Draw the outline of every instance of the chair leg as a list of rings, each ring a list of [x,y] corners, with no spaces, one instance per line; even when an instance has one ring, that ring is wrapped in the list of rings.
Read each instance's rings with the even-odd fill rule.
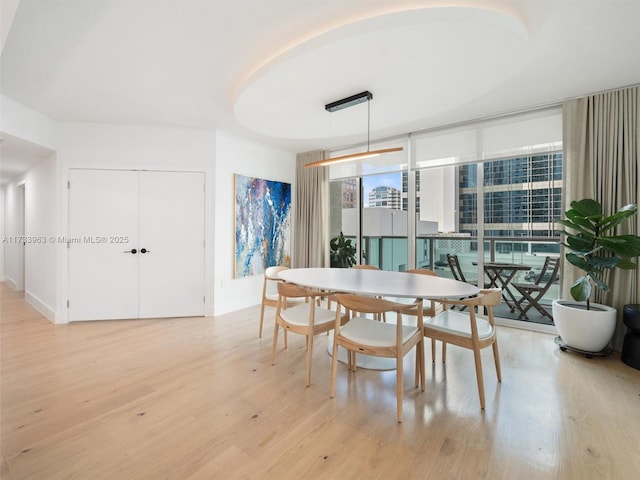
[[[416,352],[415,371],[415,384],[416,388],[418,387],[419,383],[419,374],[420,376],[419,369],[419,357],[418,353],[419,345],[417,345],[416,348]]]
[[[432,359],[432,363],[435,363],[436,359],[436,343],[435,339],[431,339],[431,343]]]
[[[442,363],[446,363],[446,354],[447,346],[446,342],[442,341]]]
[[[501,374],[501,369],[499,353],[497,339],[494,341],[492,345],[494,360],[498,380],[500,383],[502,379]]]
[[[402,406],[403,398],[403,357],[399,351],[396,360],[396,377],[397,399],[397,422],[400,423],[403,421],[403,404]]]
[[[426,374],[425,367],[425,342],[424,338],[419,342],[420,350],[420,355],[419,359],[420,363],[420,387],[422,392],[426,391],[425,390],[425,378]]]
[[[262,338],[263,324],[264,315],[265,307],[264,302],[261,307],[260,321],[259,328],[259,338]]]
[[[276,320],[274,327],[273,341],[272,354],[272,365],[276,364],[275,363],[276,352],[279,326],[278,322]]]
[[[481,361],[480,348],[473,348],[474,355],[478,387],[480,400],[481,409],[485,410],[485,402],[484,387],[482,367]]]
[[[312,357],[313,347],[313,335],[307,335],[307,355],[306,384],[307,388],[310,386],[311,372]]]
[[[425,375],[424,366],[424,338],[423,341],[419,342],[416,346],[415,379],[415,387],[421,387],[422,391],[424,391],[424,379]]]
[[[337,367],[338,347],[334,338],[334,343],[332,353],[331,369],[330,382],[330,398],[335,398],[335,385],[336,381]]]

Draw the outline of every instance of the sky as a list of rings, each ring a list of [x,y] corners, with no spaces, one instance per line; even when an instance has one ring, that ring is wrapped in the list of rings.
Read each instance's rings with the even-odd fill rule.
[[[395,172],[393,173],[381,174],[377,175],[367,176],[363,177],[363,189],[365,194],[367,194],[372,190],[377,187],[382,186],[387,186],[395,188],[401,191],[401,172]]]

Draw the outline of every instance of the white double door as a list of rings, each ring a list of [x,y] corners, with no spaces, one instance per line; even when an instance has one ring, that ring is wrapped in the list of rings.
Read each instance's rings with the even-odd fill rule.
[[[69,176],[69,231],[67,240],[69,247],[69,297],[68,301],[69,321],[84,320],[194,316],[204,315],[205,297],[205,185],[204,172],[182,172],[72,169]]]

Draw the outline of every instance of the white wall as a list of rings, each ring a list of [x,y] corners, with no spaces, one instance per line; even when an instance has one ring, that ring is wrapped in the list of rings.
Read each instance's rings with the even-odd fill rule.
[[[25,299],[50,320],[54,321],[55,317],[57,286],[56,279],[56,209],[58,192],[56,178],[57,167],[55,153],[36,165],[25,175],[25,236],[27,240],[25,247]]]
[[[201,171],[205,173],[207,186],[206,199],[205,264],[206,312],[210,316],[213,312],[212,284],[214,259],[213,254],[213,202],[212,187],[214,183],[213,169],[216,155],[216,138],[214,130],[205,130],[155,126],[94,124],[80,123],[66,123],[60,125],[58,156],[60,167],[58,174],[63,193],[58,212],[60,220],[58,227],[58,235],[63,236],[68,234],[68,192],[66,188],[70,168],[103,168],[179,170]],[[63,267],[58,269],[58,281],[61,286],[56,321],[62,323],[67,321],[66,299],[68,298],[68,262],[67,249],[62,245],[58,245],[58,261]]]
[[[3,240],[0,246],[0,281],[5,281],[5,264],[4,260],[5,256],[4,252],[5,248],[5,198],[6,190],[3,186],[0,190],[0,237]]]
[[[4,223],[4,241],[3,245],[4,257],[4,277],[8,284],[13,288],[17,288],[20,275],[18,270],[19,266],[18,260],[19,246],[16,242],[16,237],[23,234],[22,228],[18,225],[19,221],[20,210],[24,210],[18,185],[23,179],[18,179],[4,186],[4,206],[5,210]]]
[[[56,250],[55,238],[56,230],[57,183],[57,171],[56,158],[54,153],[32,168],[25,174],[6,185],[4,199],[5,205],[4,234],[8,242],[4,244],[5,256],[4,269],[7,281],[15,288],[21,289],[24,283],[25,299],[51,321],[55,320],[56,298],[57,291]],[[21,260],[22,252],[20,242],[15,240],[17,236],[24,236],[24,265]],[[24,204],[21,202],[24,191]]]
[[[31,109],[8,98],[0,95],[0,101],[2,108],[2,114],[0,117],[0,131],[50,149],[55,151],[57,144],[57,124],[55,121],[41,113]]]
[[[268,147],[233,135],[226,132],[218,131],[216,147],[216,179],[214,204],[215,208],[215,258],[214,291],[215,305],[214,314],[218,315],[261,303],[263,275],[257,275],[234,280],[234,214],[235,199],[234,194],[234,174],[238,174],[285,182],[292,184],[292,198],[295,198],[296,153]]]
[[[205,172],[207,180],[206,244],[206,311],[208,315],[225,313],[260,303],[262,275],[235,280],[233,276],[234,248],[234,173],[288,182],[295,193],[295,153],[265,146],[224,132],[170,127],[73,123],[56,125],[56,154],[36,166],[20,179],[7,186],[4,198],[5,235],[14,234],[16,189],[18,182],[25,181],[27,221],[27,234],[62,237],[68,234],[68,191],[66,187],[70,168],[106,168],[188,170]],[[67,249],[64,244],[55,242],[33,248],[26,254],[26,297],[57,323],[67,322],[66,300],[68,293]],[[8,276],[15,271],[15,264],[6,255],[4,268]]]

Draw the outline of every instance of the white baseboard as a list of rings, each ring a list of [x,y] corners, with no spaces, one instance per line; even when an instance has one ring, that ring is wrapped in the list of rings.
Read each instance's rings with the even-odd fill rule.
[[[522,329],[527,330],[555,335],[559,335],[558,334],[556,327],[552,325],[548,325],[532,322],[517,320],[510,319],[499,317],[495,317],[495,321],[496,325]]]
[[[55,323],[55,310],[51,308],[34,295],[25,290],[25,299],[27,303],[28,303],[49,320],[53,323]]]
[[[5,281],[11,288],[11,289],[15,291],[17,284],[15,280],[8,276],[5,276]]]

